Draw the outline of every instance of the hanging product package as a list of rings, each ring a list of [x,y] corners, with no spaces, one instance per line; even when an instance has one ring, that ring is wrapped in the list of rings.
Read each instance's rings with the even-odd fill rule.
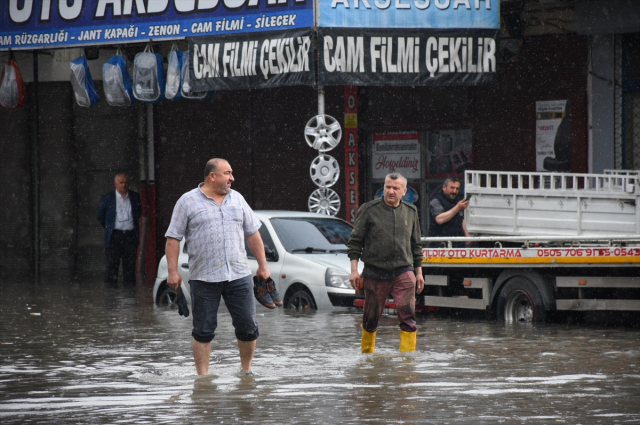
[[[144,52],[138,53],[134,59],[133,78],[133,94],[135,98],[143,102],[154,103],[162,100],[165,96],[165,83],[163,65],[163,59],[161,55],[153,52],[150,45],[147,45]]]
[[[0,75],[0,103],[4,108],[14,109],[26,105],[27,103],[26,87],[23,80],[17,63],[12,52],[11,53],[8,61],[4,66]]]
[[[81,56],[70,62],[70,67],[71,73],[70,77],[72,86],[77,104],[82,107],[89,107],[95,104],[99,99],[89,68],[87,59],[85,56]]]
[[[182,56],[183,60],[182,70],[181,75],[181,93],[184,98],[200,100],[208,98],[213,96],[214,92],[205,91],[201,92],[197,92],[193,91],[190,83],[189,66],[189,52],[185,51]]]
[[[132,93],[132,81],[127,69],[126,62],[118,48],[117,54],[107,61],[103,66],[103,85],[106,99],[109,105],[114,106],[130,106],[135,100]]]
[[[183,52],[177,49],[177,45],[174,43],[168,56],[168,64],[166,82],[165,97],[170,100],[176,100],[182,98],[181,89],[181,75],[183,63]]]

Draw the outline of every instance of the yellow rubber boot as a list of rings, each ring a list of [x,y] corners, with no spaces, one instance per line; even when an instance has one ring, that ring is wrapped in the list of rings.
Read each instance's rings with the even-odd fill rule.
[[[416,338],[417,332],[409,332],[401,330],[400,339],[400,347],[399,345],[400,352],[411,352],[415,351],[416,343]]]
[[[374,353],[375,349],[375,341],[377,330],[371,333],[363,329],[362,332],[362,339],[361,343],[362,353]]]

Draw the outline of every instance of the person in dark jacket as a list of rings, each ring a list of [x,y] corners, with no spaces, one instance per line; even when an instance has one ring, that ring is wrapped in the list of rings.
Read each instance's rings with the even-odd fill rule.
[[[375,349],[375,341],[379,319],[384,309],[385,303],[390,294],[394,299],[400,322],[400,352],[415,351],[416,342],[415,295],[423,290],[421,231],[418,213],[414,205],[401,201],[407,190],[407,179],[399,173],[391,173],[385,177],[383,197],[366,203],[360,207],[348,244],[348,255],[351,261],[351,270],[350,281],[355,290],[359,279],[363,277],[365,299],[363,315],[361,348],[363,353],[373,353]],[[362,275],[358,273],[357,265],[360,259],[365,263]]]
[[[452,178],[447,178],[443,183],[442,190],[437,192],[430,203],[430,218],[429,237],[469,237],[464,220],[464,210],[469,206],[469,201],[462,199],[459,193],[461,184],[458,179]],[[452,244],[454,248],[464,248],[466,244],[463,242],[456,242]],[[432,242],[430,245],[434,248],[440,246],[440,242]]]
[[[106,260],[105,283],[117,283],[120,264],[122,259],[123,273],[123,279],[125,283],[136,283],[135,271],[137,250],[139,242],[139,222],[142,212],[140,196],[137,192],[129,190],[129,180],[126,173],[118,173],[114,180],[116,190],[102,196],[100,202],[97,214],[97,218],[101,225],[105,228],[104,241]]]

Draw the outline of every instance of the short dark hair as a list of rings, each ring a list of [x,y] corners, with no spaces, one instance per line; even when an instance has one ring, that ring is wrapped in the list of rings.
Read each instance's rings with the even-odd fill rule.
[[[395,180],[400,179],[404,181],[405,186],[407,186],[408,182],[406,178],[401,173],[395,172],[393,172],[386,175],[385,180],[388,178],[392,180]]]
[[[206,164],[204,172],[204,179],[206,180],[210,173],[215,173],[217,170],[218,165],[220,161],[229,162],[224,159],[220,158],[211,158]]]
[[[457,178],[453,177],[449,177],[445,179],[443,183],[443,187],[445,187],[450,183],[460,183],[460,180]]]

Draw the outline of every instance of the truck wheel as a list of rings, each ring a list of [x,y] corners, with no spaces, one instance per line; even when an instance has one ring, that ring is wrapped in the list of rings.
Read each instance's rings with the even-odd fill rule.
[[[497,317],[499,321],[503,321],[507,323],[526,322],[543,322],[545,319],[545,310],[543,301],[540,293],[534,283],[527,279],[522,277],[516,277],[509,280],[504,286],[500,292],[497,302]]]

